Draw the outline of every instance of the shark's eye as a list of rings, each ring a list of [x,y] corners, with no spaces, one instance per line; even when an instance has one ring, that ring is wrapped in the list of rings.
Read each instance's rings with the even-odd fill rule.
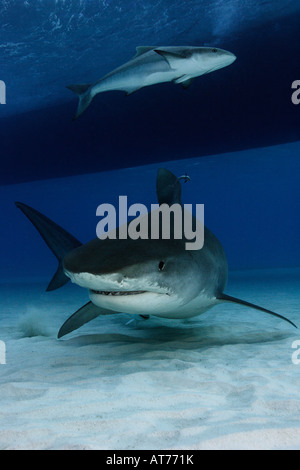
[[[164,261],[160,261],[158,267],[159,267],[159,271],[162,271],[163,270],[165,265]]]
[[[214,49],[213,47],[212,52],[217,53],[217,49],[215,47]]]

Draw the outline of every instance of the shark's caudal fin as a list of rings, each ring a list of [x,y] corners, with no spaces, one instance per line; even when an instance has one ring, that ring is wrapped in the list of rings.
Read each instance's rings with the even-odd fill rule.
[[[112,314],[115,312],[98,307],[91,302],[89,302],[83,306],[67,319],[60,329],[58,333],[58,338],[60,338],[84,325],[85,323],[89,322],[94,319],[100,315]]]
[[[89,89],[91,85],[89,84],[73,84],[66,87],[78,95],[79,99],[78,107],[75,115],[73,119],[74,120],[78,118],[87,108],[91,102],[93,98]]]
[[[259,306],[240,299],[226,295],[227,294],[222,294],[217,298],[220,300],[232,302],[238,304],[252,308],[256,309],[269,314],[277,317],[289,323],[296,328],[298,327],[291,321],[285,317],[281,315],[269,310]]]
[[[65,284],[70,280],[64,273],[63,268],[62,261],[65,255],[70,251],[80,246],[82,244],[78,240],[54,222],[36,210],[25,204],[16,201],[16,206],[21,210],[32,223],[38,231],[46,243],[58,260],[59,264],[57,271],[47,287],[47,291],[51,291],[63,286]]]

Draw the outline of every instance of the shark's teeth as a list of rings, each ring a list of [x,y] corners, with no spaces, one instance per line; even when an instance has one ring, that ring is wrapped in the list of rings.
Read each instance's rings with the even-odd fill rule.
[[[104,291],[92,290],[91,292],[98,295],[104,295],[108,296],[109,295],[113,296],[128,295],[135,295],[144,293],[147,291]]]

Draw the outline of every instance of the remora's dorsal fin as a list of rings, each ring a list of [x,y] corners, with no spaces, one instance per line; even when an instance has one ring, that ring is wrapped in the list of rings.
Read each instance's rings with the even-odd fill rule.
[[[150,51],[155,49],[158,46],[137,46],[136,49],[136,53],[134,57],[133,58],[139,57],[139,56],[144,54]]]
[[[100,315],[111,314],[115,312],[102,308],[98,307],[91,302],[89,302],[83,306],[67,319],[60,329],[58,333],[58,338],[60,338],[84,325],[85,323],[89,322],[94,319]]]
[[[188,89],[192,83],[193,82],[193,78],[190,78],[186,80],[181,82],[181,84],[184,89]]]
[[[70,279],[64,274],[63,270],[62,261],[65,255],[72,250],[82,245],[78,240],[65,230],[54,222],[36,210],[25,204],[16,201],[16,206],[21,209],[21,210],[36,228],[48,246],[59,261],[59,266],[46,291],[54,290],[66,284]]]
[[[183,88],[187,89],[191,84],[194,78],[188,75],[184,75],[174,80],[174,83],[177,84],[181,84]]]
[[[174,174],[168,170],[161,167],[158,171],[156,184],[157,196],[159,205],[164,204],[164,203],[170,205],[177,203],[182,205],[181,198],[181,185],[178,178]]]
[[[225,294],[221,294],[218,298],[218,299],[235,303],[245,306],[253,308],[269,314],[277,317],[289,323],[296,328],[298,327],[291,321],[285,317],[281,315],[252,303],[233,297],[229,296]]]

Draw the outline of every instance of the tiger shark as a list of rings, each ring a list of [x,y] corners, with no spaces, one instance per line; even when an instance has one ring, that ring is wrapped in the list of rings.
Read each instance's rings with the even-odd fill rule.
[[[90,104],[95,95],[106,91],[117,90],[125,91],[128,95],[138,90],[143,87],[165,82],[173,82],[176,84],[181,84],[185,89],[189,86],[194,78],[228,66],[236,60],[236,56],[232,53],[222,49],[209,47],[181,46],[156,47],[154,46],[139,46],[135,55],[131,60],[112,71],[96,82],[91,84],[74,84],[66,87],[79,96],[79,103],[74,119],[78,118]]]
[[[59,261],[59,266],[47,289],[49,291],[61,287],[70,280],[81,287],[88,289],[90,301],[78,310],[63,324],[58,333],[58,339],[77,329],[100,315],[123,313],[138,315],[147,318],[152,315],[169,319],[184,319],[200,315],[216,305],[226,301],[253,308],[280,318],[288,322],[297,328],[295,324],[281,315],[262,307],[228,295],[224,293],[228,275],[228,266],[224,250],[220,242],[210,230],[204,227],[204,244],[201,249],[191,251],[185,250],[185,239],[164,238],[152,239],[104,239],[97,238],[85,244],[81,243],[65,230],[36,210],[20,202],[15,203],[34,225]],[[159,169],[157,177],[157,194],[159,205],[181,204],[181,186],[180,179],[166,169]]]

